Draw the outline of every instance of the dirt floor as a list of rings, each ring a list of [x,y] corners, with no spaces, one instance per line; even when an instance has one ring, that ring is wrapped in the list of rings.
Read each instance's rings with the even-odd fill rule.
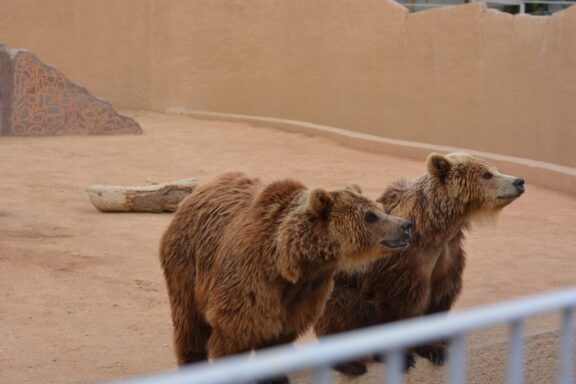
[[[14,138],[0,138],[0,342],[0,383],[76,383],[102,381],[174,368],[168,300],[157,256],[159,238],[171,219],[171,214],[105,214],[94,210],[84,190],[90,184],[120,184],[162,182],[195,176],[201,184],[224,172],[238,170],[270,180],[286,177],[298,178],[311,186],[338,188],[353,182],[360,184],[369,197],[376,197],[390,181],[402,176],[417,177],[425,171],[423,161],[412,161],[343,147],[328,140],[236,123],[194,120],[188,117],[141,112],[134,114],[146,133],[141,136]],[[576,197],[546,189],[527,180],[527,193],[503,212],[498,226],[474,229],[467,240],[468,262],[463,293],[457,304],[458,309],[576,284]]]

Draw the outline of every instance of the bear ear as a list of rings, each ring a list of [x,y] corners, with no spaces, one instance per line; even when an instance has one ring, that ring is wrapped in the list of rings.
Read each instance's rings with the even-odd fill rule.
[[[329,192],[319,188],[315,189],[309,193],[307,209],[315,216],[324,219],[326,219],[333,204],[333,199]]]
[[[345,190],[355,193],[360,194],[362,194],[362,190],[360,186],[357,184],[351,184],[347,186],[346,186]]]
[[[437,153],[433,153],[428,156],[427,161],[427,166],[429,174],[443,181],[448,174],[450,170],[451,166],[450,160],[445,156]]]

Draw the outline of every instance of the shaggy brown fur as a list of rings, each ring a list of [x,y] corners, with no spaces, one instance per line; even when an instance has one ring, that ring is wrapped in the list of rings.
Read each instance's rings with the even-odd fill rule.
[[[389,187],[378,201],[382,203],[387,213],[407,218],[415,224],[415,231],[409,248],[372,264],[367,272],[357,273],[339,273],[335,279],[335,288],[322,317],[314,327],[318,336],[449,310],[462,290],[462,275],[465,263],[463,245],[464,231],[468,229],[470,221],[480,216],[495,216],[503,208],[524,192],[523,180],[499,173],[492,165],[462,153],[454,153],[446,156],[435,154],[430,155],[427,161],[428,173],[413,182],[401,181]],[[446,346],[442,341],[428,346],[417,348],[415,352],[437,364],[443,364],[446,358]],[[367,369],[362,362],[350,362],[335,367],[341,372],[353,375],[363,374]],[[414,355],[408,353],[407,368],[415,364]]]
[[[381,206],[351,189],[331,192],[320,189],[309,191],[299,182],[288,180],[280,181],[264,186],[260,181],[232,172],[196,189],[179,207],[172,222],[162,237],[160,248],[160,257],[171,303],[176,353],[179,365],[286,343],[294,340],[317,320],[333,287],[333,276],[336,271],[357,266],[390,253],[387,247],[404,247],[409,237],[408,221],[385,215]]]

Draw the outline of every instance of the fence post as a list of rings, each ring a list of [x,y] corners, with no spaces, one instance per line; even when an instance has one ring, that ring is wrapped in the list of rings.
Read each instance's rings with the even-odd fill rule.
[[[400,384],[402,380],[402,367],[404,360],[403,351],[394,349],[385,355],[386,369],[386,384]]]
[[[560,352],[560,369],[559,384],[571,384],[573,375],[572,354],[572,347],[574,335],[573,328],[573,308],[566,308],[563,312],[562,330],[560,336],[561,349]]]
[[[314,372],[314,376],[313,381],[314,384],[327,384],[331,383],[332,374],[331,369],[330,367],[322,367]]]
[[[457,335],[451,339],[450,345],[449,356],[449,384],[462,384],[466,382],[466,355],[465,340],[463,335]]]
[[[510,345],[508,361],[508,377],[507,384],[523,384],[523,352],[522,329],[522,320],[515,320],[511,322]]]

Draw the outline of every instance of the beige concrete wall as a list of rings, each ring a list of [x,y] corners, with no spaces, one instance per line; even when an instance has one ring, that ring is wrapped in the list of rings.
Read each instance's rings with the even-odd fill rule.
[[[165,110],[172,107],[203,111],[247,114],[307,121],[388,137],[486,151],[576,167],[576,156],[573,151],[576,141],[576,6],[549,17],[513,16],[485,9],[480,3],[411,14],[393,2],[381,0],[0,0],[0,40],[11,46],[31,49],[47,62],[64,70],[70,77],[122,108]]]
[[[62,70],[73,81],[86,86],[91,93],[105,98],[118,107],[149,108],[153,106],[149,87],[150,83],[151,27],[150,0],[0,0],[0,41],[13,48],[24,48],[33,52],[46,63]]]

